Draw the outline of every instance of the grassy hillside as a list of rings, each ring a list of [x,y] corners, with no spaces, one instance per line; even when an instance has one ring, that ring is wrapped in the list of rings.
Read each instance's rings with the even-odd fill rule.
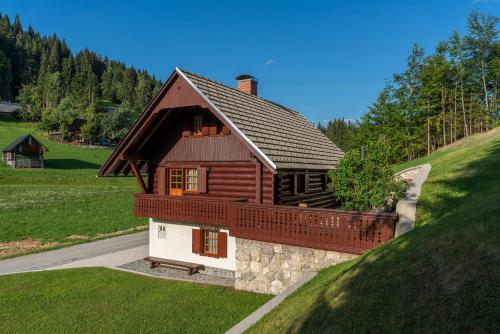
[[[86,268],[29,273],[0,276],[0,333],[7,333],[223,333],[271,298],[271,296],[235,290],[231,288],[165,280],[101,268]]]
[[[133,198],[132,193],[138,189],[134,178],[96,178],[97,171],[112,151],[108,149],[85,149],[65,144],[49,141],[41,135],[35,134],[49,150],[45,155],[45,169],[13,169],[0,161],[0,256],[39,247],[44,244],[53,246],[101,236],[103,234],[119,231],[146,224],[146,220],[137,218],[132,215]],[[34,132],[33,126],[28,123],[21,123],[0,117],[0,148],[4,147],[20,135]],[[23,239],[22,243],[11,243]],[[12,247],[20,248],[15,251]]]
[[[248,331],[252,333],[464,333],[500,333],[500,128],[485,134],[474,136],[422,159],[400,166],[401,169],[426,162],[430,162],[433,168],[423,190],[417,210],[417,224],[414,230],[352,261],[325,269],[319,275],[288,298],[276,309]]]

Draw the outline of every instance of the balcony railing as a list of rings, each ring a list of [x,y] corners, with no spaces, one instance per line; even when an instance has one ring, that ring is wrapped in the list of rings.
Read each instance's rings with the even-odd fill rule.
[[[135,194],[135,215],[163,220],[225,226],[229,229],[231,235],[237,237],[313,248],[359,254],[393,238],[397,215],[388,213],[368,213],[328,209],[307,208],[278,205],[258,205],[236,200],[193,197],[160,196],[149,194]]]

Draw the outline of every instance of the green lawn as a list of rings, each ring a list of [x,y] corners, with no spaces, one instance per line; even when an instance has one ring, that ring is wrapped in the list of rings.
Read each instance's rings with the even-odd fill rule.
[[[271,298],[271,296],[239,291],[229,288],[165,280],[101,268],[87,268],[40,272],[0,276],[0,332],[5,333],[223,333],[248,315]]]
[[[76,239],[100,237],[104,234],[129,229],[146,224],[146,220],[134,217],[132,213],[133,201],[132,193],[138,189],[135,178],[96,178],[96,174],[101,165],[111,153],[111,149],[86,149],[47,140],[43,135],[34,134],[50,150],[45,155],[45,169],[13,169],[0,161],[0,242],[31,239],[47,244],[54,243],[62,244],[72,242]],[[34,133],[33,124],[12,121],[0,118],[0,149],[22,134]]]
[[[414,230],[352,261],[325,269],[315,278],[292,295],[251,329],[250,333],[500,333],[500,127],[488,133],[470,138],[424,158],[402,165],[399,169],[427,162],[431,163],[432,170],[423,190],[417,210],[417,224]]]

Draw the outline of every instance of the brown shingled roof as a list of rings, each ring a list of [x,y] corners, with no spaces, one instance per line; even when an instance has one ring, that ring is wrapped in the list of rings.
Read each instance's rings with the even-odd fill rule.
[[[245,135],[275,164],[277,169],[332,169],[343,156],[343,152],[300,113],[280,105],[250,94],[244,93],[232,88],[192,73],[182,70],[186,77]]]

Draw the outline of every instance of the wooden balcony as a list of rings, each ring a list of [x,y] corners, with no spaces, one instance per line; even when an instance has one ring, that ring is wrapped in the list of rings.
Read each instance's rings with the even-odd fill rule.
[[[328,250],[359,254],[393,238],[397,215],[390,213],[368,213],[328,209],[307,208],[278,205],[258,205],[245,202],[241,200],[218,199],[203,197],[190,197],[163,196],[137,193],[135,197],[135,204],[134,209],[137,216],[156,218],[162,220],[224,226],[229,229],[230,235],[241,238],[264,241]]]

